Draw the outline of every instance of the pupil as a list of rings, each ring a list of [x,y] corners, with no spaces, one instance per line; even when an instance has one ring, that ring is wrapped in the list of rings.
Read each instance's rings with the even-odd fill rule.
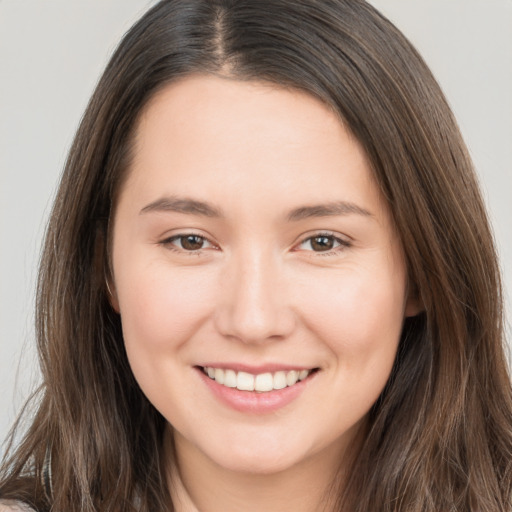
[[[201,249],[203,241],[201,237],[194,235],[188,235],[190,236],[183,237],[182,240],[182,246],[184,249],[191,250],[196,250]]]
[[[312,248],[316,251],[327,251],[331,249],[332,249],[334,243],[331,237],[324,236],[320,236],[318,237],[314,237],[311,242]]]

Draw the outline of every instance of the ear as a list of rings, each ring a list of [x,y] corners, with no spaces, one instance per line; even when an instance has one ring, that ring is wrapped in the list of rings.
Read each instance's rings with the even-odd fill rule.
[[[99,281],[98,285],[106,295],[109,302],[114,311],[119,314],[120,311],[118,298],[114,280],[112,276],[110,261],[106,242],[105,227],[102,225],[98,225],[96,229],[94,264],[94,269],[96,277]]]
[[[404,317],[411,317],[415,316],[424,311],[425,308],[418,289],[415,284],[409,283],[407,293],[407,297],[404,312]]]
[[[107,296],[110,304],[116,313],[120,313],[119,303],[116,289],[114,281],[110,275],[110,272],[108,272],[108,275],[105,275],[105,284]]]

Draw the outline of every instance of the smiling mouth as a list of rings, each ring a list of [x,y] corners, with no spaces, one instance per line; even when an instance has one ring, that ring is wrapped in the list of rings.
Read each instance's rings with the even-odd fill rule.
[[[319,369],[317,368],[306,370],[292,370],[286,371],[268,372],[255,375],[241,371],[235,371],[231,369],[225,369],[210,367],[201,367],[201,369],[210,379],[214,380],[221,385],[230,388],[236,388],[241,391],[255,391],[260,393],[264,393],[282,389],[293,386],[298,382],[304,380]]]

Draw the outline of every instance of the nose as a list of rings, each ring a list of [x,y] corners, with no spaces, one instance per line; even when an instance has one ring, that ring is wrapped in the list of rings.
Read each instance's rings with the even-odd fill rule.
[[[220,287],[220,298],[216,312],[216,328],[224,336],[236,339],[245,343],[260,344],[283,339],[290,335],[295,327],[295,317],[288,291],[287,280],[282,267],[277,258],[254,251],[249,255],[242,255],[232,261],[226,267]]]

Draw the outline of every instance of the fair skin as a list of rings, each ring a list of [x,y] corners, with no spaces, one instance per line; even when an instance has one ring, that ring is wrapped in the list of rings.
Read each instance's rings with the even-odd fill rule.
[[[386,206],[373,179],[363,150],[328,107],[307,94],[259,82],[247,82],[196,74],[167,86],[150,101],[136,126],[134,156],[116,208],[112,243],[113,261],[112,304],[121,316],[127,353],[134,374],[143,392],[170,424],[179,468],[169,470],[177,511],[322,511],[326,489],[335,475],[356,452],[365,429],[368,411],[383,389],[391,371],[404,318],[417,312],[417,306],[407,293],[407,276],[402,250]]]

